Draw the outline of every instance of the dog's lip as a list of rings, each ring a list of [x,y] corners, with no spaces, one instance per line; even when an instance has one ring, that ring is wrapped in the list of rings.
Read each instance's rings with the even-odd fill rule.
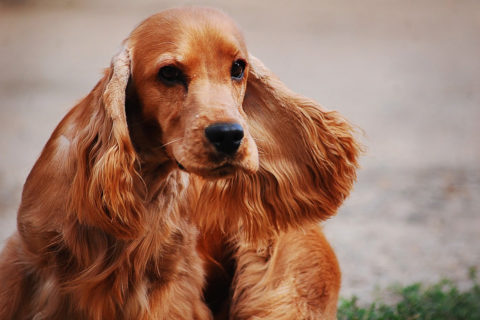
[[[178,161],[176,159],[176,163],[180,170],[181,169],[182,170],[187,171],[183,165]]]
[[[202,171],[211,171],[213,172],[229,168],[231,168],[236,167],[232,164],[228,162],[216,167],[201,168]],[[176,163],[180,170],[188,171],[180,162],[176,160]]]
[[[227,163],[224,164],[210,169],[210,171],[216,171],[228,168],[232,168],[235,166],[232,164],[227,162]]]
[[[179,169],[184,171],[198,174],[202,176],[225,176],[230,174],[234,171],[237,166],[229,162],[224,163],[221,165],[213,167],[198,167],[186,168],[182,163],[177,160],[175,160],[176,163]]]
[[[208,177],[214,178],[216,177],[220,178],[229,176],[235,172],[236,168],[236,166],[228,162],[224,164],[213,168],[209,168],[205,169],[203,176]]]

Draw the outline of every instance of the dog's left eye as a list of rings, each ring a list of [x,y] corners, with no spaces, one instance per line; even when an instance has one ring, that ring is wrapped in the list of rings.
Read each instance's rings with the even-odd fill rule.
[[[169,65],[161,68],[160,69],[158,73],[158,78],[165,84],[169,86],[171,86],[177,84],[185,84],[185,77],[181,70],[175,66]]]
[[[237,80],[241,80],[243,77],[246,64],[244,60],[237,60],[233,62],[231,69],[231,75],[232,79]]]

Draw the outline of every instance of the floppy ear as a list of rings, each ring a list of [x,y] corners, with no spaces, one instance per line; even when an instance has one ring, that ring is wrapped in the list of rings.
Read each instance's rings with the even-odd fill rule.
[[[290,227],[300,227],[306,223],[323,220],[336,213],[337,209],[348,195],[356,178],[357,157],[361,148],[354,138],[352,126],[336,112],[323,110],[316,102],[292,92],[278,79],[255,57],[250,56],[250,68],[247,87],[243,105],[250,131],[258,146],[260,163],[259,171],[255,174],[249,175],[239,172],[234,178],[213,182],[208,181],[204,183],[197,209],[197,215],[203,225],[208,227],[214,224],[228,233],[240,228],[248,238],[253,239],[269,235],[276,230],[281,230]]]
[[[100,228],[116,237],[125,238],[135,237],[142,229],[141,219],[143,215],[143,206],[142,197],[137,193],[141,184],[139,175],[136,169],[137,157],[129,135],[125,110],[126,88],[130,75],[130,61],[129,52],[126,48],[113,58],[110,68],[106,70],[103,78],[77,108],[84,108],[78,122],[85,121],[76,138],[76,171],[71,190],[71,211],[75,213],[80,222]]]

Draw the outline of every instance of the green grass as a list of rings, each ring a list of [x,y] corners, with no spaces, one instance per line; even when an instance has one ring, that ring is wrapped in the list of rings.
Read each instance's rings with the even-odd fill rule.
[[[472,267],[469,272],[472,284],[471,288],[462,292],[458,288],[454,283],[448,280],[443,280],[436,284],[426,288],[421,284],[417,283],[409,286],[391,289],[393,294],[398,298],[398,303],[394,304],[388,304],[381,300],[373,303],[367,306],[360,306],[357,297],[349,299],[341,299],[338,314],[338,320],[415,320],[419,319],[432,320],[458,320],[462,319],[475,320],[480,320],[480,287],[476,275],[476,270]]]

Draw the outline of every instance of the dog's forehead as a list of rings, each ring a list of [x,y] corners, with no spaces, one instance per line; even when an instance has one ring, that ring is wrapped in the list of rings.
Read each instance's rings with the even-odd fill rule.
[[[131,34],[128,40],[135,50],[142,51],[142,56],[149,55],[163,55],[168,53],[180,56],[184,59],[203,53],[212,57],[218,54],[224,56],[236,56],[239,52],[246,55],[246,46],[242,35],[234,21],[225,14],[220,11],[214,9],[198,8],[178,8],[164,11],[147,19],[138,26]]]

